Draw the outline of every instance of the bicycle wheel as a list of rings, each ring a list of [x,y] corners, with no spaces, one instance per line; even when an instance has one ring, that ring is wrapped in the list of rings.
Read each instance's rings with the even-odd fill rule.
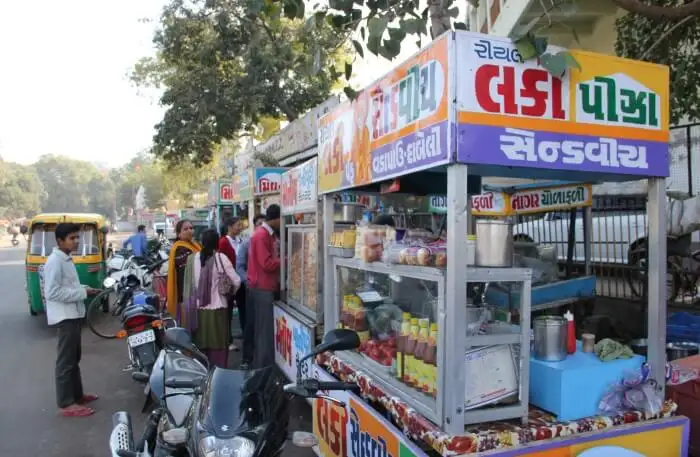
[[[86,318],[89,327],[94,334],[102,338],[109,339],[113,339],[117,337],[117,333],[122,329],[121,320],[122,305],[118,302],[116,292],[112,289],[108,289],[103,291],[92,299],[87,308],[87,314]],[[107,306],[103,306],[106,300]]]
[[[629,260],[628,264],[632,269],[627,276],[628,284],[632,293],[635,297],[642,298],[647,297],[648,291],[648,267],[647,250],[631,252],[629,256]],[[666,287],[668,302],[674,301],[677,297],[679,292],[681,279],[677,267],[681,262],[678,256],[671,256],[667,262]]]

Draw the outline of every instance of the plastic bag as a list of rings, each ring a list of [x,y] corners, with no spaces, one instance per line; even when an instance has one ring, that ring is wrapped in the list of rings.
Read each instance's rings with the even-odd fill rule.
[[[610,413],[628,410],[645,412],[651,415],[656,415],[661,411],[663,404],[663,399],[660,394],[660,390],[655,381],[649,378],[650,371],[648,364],[643,364],[640,370],[629,371],[624,374],[622,380],[612,386],[603,396],[599,403],[598,409],[605,413]]]

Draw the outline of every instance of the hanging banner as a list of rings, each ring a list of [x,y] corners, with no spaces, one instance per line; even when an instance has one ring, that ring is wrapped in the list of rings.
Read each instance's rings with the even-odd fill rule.
[[[502,192],[493,192],[489,191],[471,197],[472,209],[470,214],[477,216],[507,216],[512,214],[511,201],[510,196]]]
[[[306,162],[283,173],[281,177],[281,210],[283,215],[291,215],[299,213],[310,212],[316,211],[318,198],[317,189],[317,167],[318,159],[314,158]]]
[[[450,104],[448,94],[449,81],[448,54],[452,41],[449,33],[434,41],[419,53],[376,82],[360,92],[355,100],[340,105],[319,120],[319,176],[318,189],[321,194],[381,181],[447,163],[450,149],[448,111]]]
[[[665,66],[576,50],[569,51],[582,68],[568,70],[562,78],[554,77],[534,60],[524,61],[509,38],[456,31],[456,74],[460,75],[457,84],[457,156],[460,163],[520,167],[527,167],[631,175],[669,177],[669,69]],[[547,52],[556,53],[564,49],[549,47]]]
[[[254,178],[255,182],[254,189],[254,195],[256,196],[276,193],[280,193],[281,177],[283,172],[287,171],[287,168],[275,168],[265,167],[263,168],[255,168],[254,173]]]
[[[592,205],[592,185],[588,184],[581,184],[579,185],[563,186],[547,188],[520,190],[515,192],[510,198],[510,203],[513,214],[524,214],[555,211],[561,211],[570,210],[576,208],[587,207]]]

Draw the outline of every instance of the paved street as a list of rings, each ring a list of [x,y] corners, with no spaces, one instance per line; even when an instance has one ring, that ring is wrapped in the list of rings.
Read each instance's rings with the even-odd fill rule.
[[[24,242],[17,248],[0,247],[0,335],[2,358],[0,365],[0,382],[3,392],[0,408],[0,456],[85,457],[101,457],[109,455],[107,439],[111,426],[111,414],[119,409],[131,412],[135,425],[135,434],[139,433],[145,416],[140,414],[143,398],[140,386],[130,379],[130,374],[121,371],[127,360],[124,342],[103,340],[95,336],[86,327],[83,333],[83,357],[81,367],[86,391],[97,393],[102,397],[94,404],[98,412],[90,418],[61,418],[56,412],[53,378],[55,359],[55,331],[47,327],[44,316],[30,317],[24,286]],[[294,449],[290,442],[284,453],[285,457],[309,457],[313,453],[307,449]],[[296,410],[295,415],[302,414],[308,418],[309,407]],[[302,429],[309,430],[310,424],[305,420]]]

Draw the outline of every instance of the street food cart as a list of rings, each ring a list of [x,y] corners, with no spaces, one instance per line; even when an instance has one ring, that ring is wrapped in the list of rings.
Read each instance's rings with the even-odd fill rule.
[[[265,213],[266,208],[273,204],[280,204],[279,196],[280,190],[281,175],[288,168],[270,167],[260,167],[243,171],[234,176],[233,183],[233,202],[247,209],[248,227],[253,227],[253,221],[256,215]]]
[[[648,368],[662,398],[665,378],[665,206],[664,177],[669,175],[668,136],[668,71],[667,67],[572,50],[571,54],[581,66],[556,79],[533,61],[524,62],[509,39],[458,31],[444,35],[319,121],[318,189],[323,201],[324,328],[346,327],[357,331],[363,344],[358,351],[345,351],[318,358],[311,368],[313,377],[357,382],[362,394],[328,392],[345,407],[317,398],[314,407],[314,432],[319,440],[318,453],[324,457],[359,456],[377,452],[392,456],[436,454],[447,456],[477,453],[544,456],[611,455],[687,456],[688,419],[674,416],[675,403],[662,401],[655,411],[624,410],[603,416],[598,410],[601,394],[584,406],[593,413],[565,421],[531,404],[539,384],[551,381],[538,370],[538,383],[529,381],[540,361],[530,357],[530,334],[533,269],[513,266],[506,255],[504,264],[487,266],[489,255],[512,242],[512,234],[476,221],[476,243],[465,242],[471,225],[470,198],[482,192],[471,185],[478,177],[528,178],[588,183],[648,179],[649,260],[648,327]],[[328,243],[334,231],[333,194],[343,190],[372,191],[388,180],[400,181],[403,192],[414,186],[417,192],[446,195],[446,239],[411,250],[397,245],[399,230],[360,224],[353,258],[339,257]],[[520,295],[516,319],[485,333],[472,331],[468,283],[515,282]],[[588,384],[600,385],[599,369],[618,365],[578,351],[546,366],[557,374],[576,367],[582,357],[593,367],[576,378],[556,378],[563,403],[579,402],[591,394]],[[643,358],[634,355],[630,360],[641,370]],[[475,245],[477,263],[467,265]],[[621,372],[607,387],[620,382]]]

